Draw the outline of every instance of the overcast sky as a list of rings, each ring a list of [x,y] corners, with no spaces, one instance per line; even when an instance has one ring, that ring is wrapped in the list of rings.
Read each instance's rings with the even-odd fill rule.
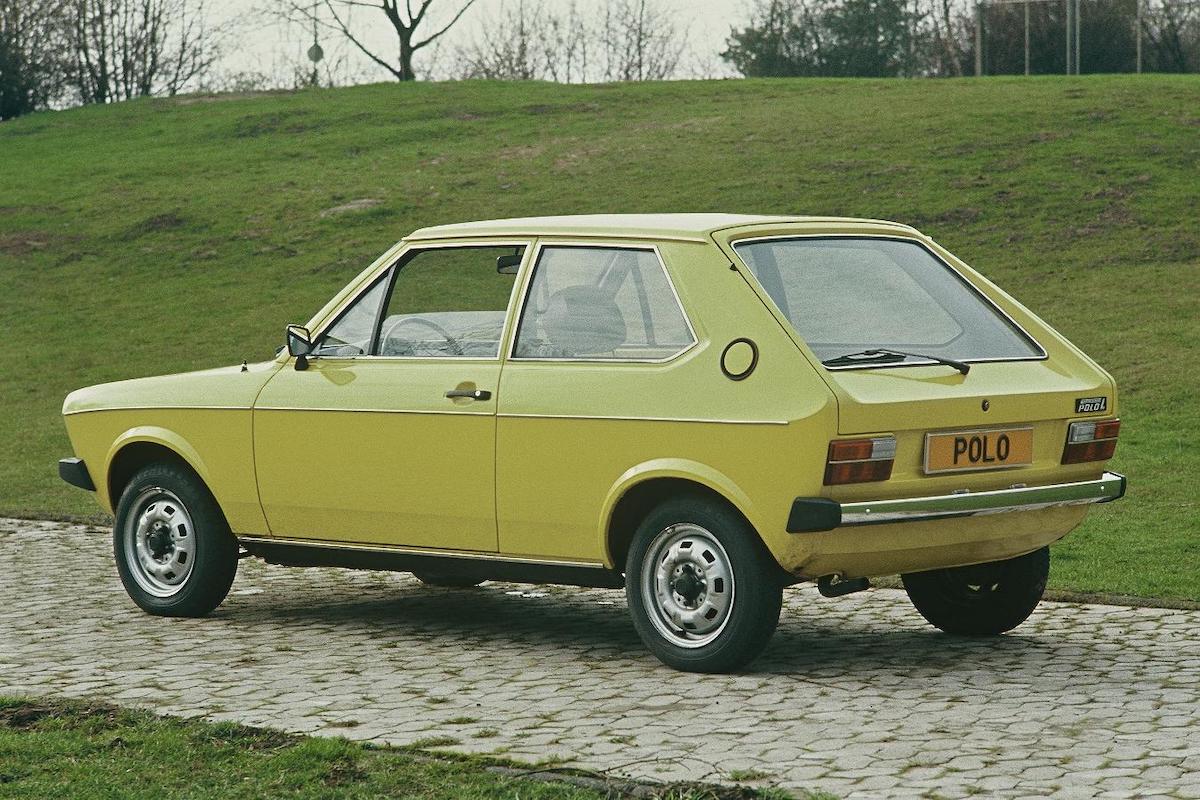
[[[238,21],[238,35],[231,41],[220,67],[222,72],[257,72],[277,74],[289,73],[295,64],[307,64],[304,54],[311,43],[312,32],[298,25],[275,21],[260,10],[272,0],[208,0],[214,22]],[[717,55],[723,49],[731,24],[745,25],[753,0],[652,0],[676,17],[679,29],[686,31],[688,47],[680,77],[719,77],[733,74]],[[516,0],[477,0],[458,23],[442,39],[438,53],[429,48],[418,53],[415,64],[419,77],[450,77],[451,52],[456,44],[476,42],[484,37],[488,22],[517,5]],[[320,40],[331,64],[342,61],[359,80],[388,80],[390,75],[358,54],[352,45],[340,40],[331,30],[320,32]],[[393,56],[396,50],[394,34],[380,12],[360,8],[355,12],[367,42],[383,56]],[[447,20],[460,5],[460,0],[436,0],[431,12],[434,22]],[[572,0],[541,0],[542,7],[552,11],[565,11]],[[589,0],[575,0],[581,11],[590,9]],[[591,0],[598,6],[603,0]]]

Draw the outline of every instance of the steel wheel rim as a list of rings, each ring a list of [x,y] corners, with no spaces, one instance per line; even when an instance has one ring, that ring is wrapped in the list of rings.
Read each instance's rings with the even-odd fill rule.
[[[670,643],[687,648],[699,648],[712,642],[722,633],[729,621],[735,597],[735,581],[730,559],[724,548],[714,535],[702,527],[692,523],[679,523],[666,528],[655,537],[643,560],[641,574],[641,593],[648,617],[660,635]]]
[[[135,582],[144,591],[156,597],[165,598],[175,595],[185,586],[194,567],[196,543],[195,531],[190,515],[185,506],[174,493],[159,487],[150,487],[143,490],[135,500],[125,525],[124,548],[126,565]]]

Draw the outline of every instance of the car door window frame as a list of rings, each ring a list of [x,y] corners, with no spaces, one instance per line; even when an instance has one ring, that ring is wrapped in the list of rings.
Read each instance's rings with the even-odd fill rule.
[[[580,240],[564,241],[539,239],[523,265],[524,275],[522,283],[520,304],[511,322],[510,336],[506,350],[506,360],[525,363],[544,362],[594,364],[663,364],[678,359],[698,346],[699,338],[693,325],[687,308],[680,296],[657,243],[651,242],[600,240]],[[672,297],[681,315],[690,337],[690,342],[668,356],[656,359],[629,357],[624,358],[610,357],[586,358],[582,357],[516,356],[515,350],[521,324],[534,287],[537,268],[543,249],[573,247],[591,249],[632,250],[652,252],[671,292]],[[608,279],[608,269],[601,274],[601,280]]]
[[[382,279],[388,285],[376,314],[368,353],[356,355],[322,355],[310,357],[319,360],[419,361],[494,362],[501,360],[506,344],[510,343],[519,317],[512,314],[514,304],[535,250],[535,239],[514,239],[490,240],[441,241],[429,242],[416,241],[409,243],[388,262],[361,283],[361,288],[353,292],[328,316],[328,320],[313,337],[314,343],[319,343],[325,336],[363,296],[374,289]],[[378,346],[384,311],[390,303],[397,279],[404,266],[421,253],[435,250],[500,248],[523,247],[522,260],[514,279],[504,312],[504,325],[501,332],[496,355],[491,357],[443,355],[395,356],[372,355]]]

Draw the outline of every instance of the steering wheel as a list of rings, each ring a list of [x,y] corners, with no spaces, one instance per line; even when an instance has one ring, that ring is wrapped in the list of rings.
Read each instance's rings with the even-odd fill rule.
[[[387,330],[381,338],[381,351],[396,329],[405,324],[416,324],[429,328],[442,337],[449,346],[453,354],[459,356],[464,355],[464,351],[457,340],[439,324],[423,317],[415,316],[409,316],[396,321]],[[418,355],[413,347],[413,355]]]

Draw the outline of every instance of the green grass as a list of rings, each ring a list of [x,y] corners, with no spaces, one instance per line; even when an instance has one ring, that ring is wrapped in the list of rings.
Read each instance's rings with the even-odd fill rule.
[[[376,748],[342,739],[298,736],[260,728],[156,716],[146,712],[89,703],[0,698],[0,798],[121,798],[128,800],[186,797],[193,800],[279,797],[342,800],[382,797],[459,800],[606,800],[631,796],[628,785],[591,780],[587,785],[568,782],[574,774],[537,772],[506,762],[405,749]],[[656,800],[750,800],[757,797],[787,798],[786,793],[702,785],[677,785],[648,790]]]
[[[479,759],[435,758],[412,752],[371,748],[342,739],[301,737],[225,723],[209,724],[102,706],[0,699],[0,796],[8,798],[159,798],[163,797],[216,798],[348,798],[404,797],[436,799],[485,798],[590,800],[607,797],[604,792],[561,783],[530,780],[489,772]]]
[[[388,85],[244,98],[154,100],[36,115],[0,126],[0,314],[8,341],[0,382],[0,513],[94,514],[90,497],[57,481],[53,461],[69,451],[57,411],[67,391],[91,383],[268,357],[288,321],[301,321],[393,241],[419,225],[526,214],[713,210],[858,215],[899,219],[919,226],[1014,293],[1113,372],[1121,387],[1122,439],[1114,466],[1131,476],[1127,500],[1095,510],[1083,527],[1055,548],[1054,587],[1200,601],[1200,517],[1195,490],[1200,454],[1190,441],[1200,422],[1200,294],[1200,78],[1148,76],[922,81],[791,80],[690,82],[590,87],[483,83]],[[320,212],[364,197],[379,201],[370,208],[323,216]]]

